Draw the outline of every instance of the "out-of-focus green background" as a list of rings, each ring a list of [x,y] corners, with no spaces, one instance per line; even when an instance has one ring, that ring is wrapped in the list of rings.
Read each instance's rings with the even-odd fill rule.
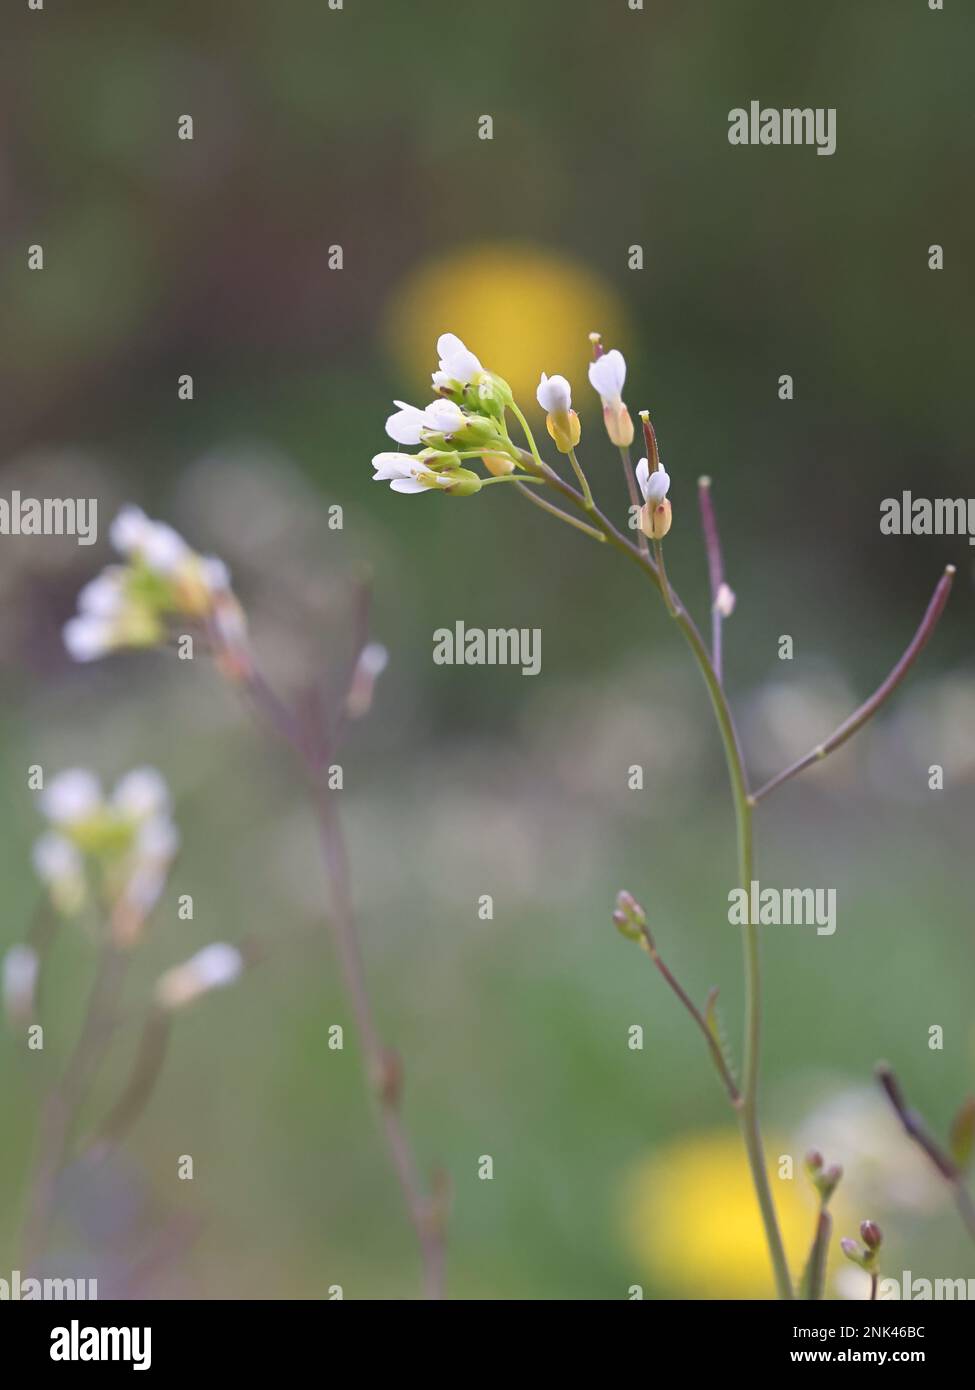
[[[975,1080],[971,827],[975,793],[972,562],[966,539],[881,537],[878,506],[885,496],[967,497],[971,489],[972,16],[960,3],[933,14],[922,0],[646,0],[641,13],[622,0],[385,0],[153,3],[47,1],[42,13],[6,7],[1,63],[3,494],[99,496],[103,538],[96,550],[54,540],[1,538],[3,948],[25,933],[38,896],[28,856],[40,823],[25,770],[88,764],[107,777],[150,761],[172,781],[185,845],[130,990],[134,1017],[97,1097],[109,1101],[154,975],[207,941],[257,934],[282,946],[260,970],[183,1018],[157,1098],[126,1146],[126,1167],[75,1197],[56,1255],[122,1286],[137,1254],[151,1259],[143,1293],[190,1296],[415,1296],[416,1255],[362,1086],[350,1020],[320,926],[323,891],[312,820],[287,753],[260,736],[212,670],[151,653],[73,669],[58,640],[78,587],[104,561],[111,508],[132,499],[230,562],[267,670],[286,689],[338,663],[351,575],[372,574],[375,634],[391,652],[373,712],[344,751],[346,816],[367,965],[386,1035],[407,1066],[406,1112],[423,1164],[450,1171],[449,1291],[454,1297],[527,1298],[762,1294],[762,1251],[725,1101],[691,1025],[646,962],[610,926],[612,896],[625,885],[648,904],[663,954],[697,999],[718,983],[731,1044],[740,1042],[740,944],[725,915],[734,870],[731,808],[704,688],[661,608],[626,565],[498,487],[468,501],[400,497],[370,481],[393,396],[423,403],[437,334],[451,329],[514,384],[536,427],[539,371],[567,373],[584,423],[581,455],[604,507],[624,518],[623,478],[584,375],[590,329],[627,354],[629,406],[651,408],[672,482],[671,579],[707,621],[694,480],[710,472],[738,609],[727,627],[728,677],[756,781],[817,742],[879,681],[905,645],[946,562],[960,567],[950,610],[915,675],[868,733],[758,811],[758,871],[767,884],[837,888],[838,931],[767,928],[764,1110],[772,1160],[816,1143],[849,1171],[837,1236],[868,1215],[888,1231],[886,1270],[973,1277],[975,1262],[944,1195],[872,1096],[871,1066],[884,1055],[940,1133]],[[62,937],[48,984],[48,1041],[42,1058],[8,1036],[0,1049],[0,1276],[17,1264],[15,1237],[42,1081],[70,1043],[92,966],[89,942],[75,930]],[[729,146],[727,112],[750,102],[837,108],[837,153]],[[542,674],[433,665],[432,630],[455,622],[542,629]],[[811,1222],[795,1182],[775,1180],[790,1231]],[[194,894],[195,920],[176,921],[176,895]],[[330,1024],[348,1026],[345,1052],[326,1048]],[[44,272],[27,272],[26,247],[44,245]],[[195,1157],[194,1181],[176,1181],[180,1154]],[[795,376],[795,401],[777,399],[781,373]],[[176,399],[180,374],[194,375],[194,401]],[[928,270],[930,244],[945,246],[945,270]],[[945,791],[927,790],[933,763],[945,766]],[[626,787],[633,763],[647,769],[643,792]],[[176,139],[180,115],[193,115],[194,141]],[[783,633],[795,638],[794,662],[776,656]],[[644,1050],[627,1048],[630,1025],[645,1028]]]

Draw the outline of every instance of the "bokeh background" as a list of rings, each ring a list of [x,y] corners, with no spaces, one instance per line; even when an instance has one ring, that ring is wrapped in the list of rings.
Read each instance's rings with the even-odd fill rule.
[[[230,562],[267,670],[285,690],[340,663],[353,584],[371,577],[374,634],[391,652],[372,713],[345,750],[345,812],[368,969],[386,1035],[406,1061],[406,1111],[425,1168],[441,1163],[453,1178],[448,1287],[455,1298],[573,1298],[761,1296],[769,1291],[759,1231],[726,1104],[690,1024],[647,963],[610,926],[613,894],[625,885],[648,904],[663,954],[698,1000],[717,983],[730,1042],[740,1048],[740,944],[725,915],[734,867],[732,814],[705,691],[664,614],[626,565],[498,487],[466,502],[400,497],[370,481],[392,397],[423,401],[437,333],[454,330],[515,386],[535,425],[538,372],[569,375],[583,420],[582,456],[605,508],[624,516],[623,478],[584,375],[590,329],[627,354],[630,408],[651,408],[672,482],[671,578],[703,620],[707,601],[694,480],[710,472],[738,609],[726,629],[728,679],[756,780],[819,741],[885,674],[908,640],[944,564],[960,566],[950,610],[917,671],[870,731],[759,810],[758,872],[765,883],[838,889],[837,934],[768,928],[764,1110],[771,1158],[816,1144],[849,1171],[836,1236],[869,1215],[886,1228],[889,1271],[975,1277],[975,1258],[943,1193],[876,1099],[870,1069],[885,1056],[940,1134],[975,1083],[971,826],[975,795],[972,558],[965,539],[881,537],[878,505],[888,495],[967,496],[971,491],[972,12],[930,13],[922,0],[649,0],[635,13],[624,0],[411,0],[149,3],[47,1],[42,14],[5,7],[0,150],[3,494],[99,496],[103,540],[92,550],[54,539],[0,539],[3,948],[22,938],[39,897],[28,854],[40,824],[25,768],[88,764],[110,779],[133,764],[156,763],[173,783],[185,846],[131,985],[133,1017],[95,1099],[106,1104],[133,1045],[139,1002],[160,970],[210,940],[257,935],[280,946],[261,969],[183,1018],[163,1080],[117,1171],[76,1179],[51,1261],[151,1296],[228,1297],[414,1297],[417,1257],[360,1080],[356,1046],[328,1051],[328,1026],[350,1021],[322,931],[323,881],[295,768],[205,666],[151,654],[72,668],[58,640],[78,587],[104,561],[111,508],[132,499]],[[0,1053],[0,1273],[17,1266],[16,1235],[40,1094],[76,1030],[93,954],[84,931],[64,932],[51,966],[44,1059],[8,1035]],[[455,622],[542,629],[542,674],[433,665],[432,630]],[[750,102],[837,107],[838,150],[731,148],[726,114]],[[800,1181],[775,1181],[786,1227],[804,1245],[812,1211]],[[46,267],[29,274],[25,248],[40,241]],[[178,1155],[194,1155],[194,1181],[176,1181]],[[181,892],[195,895],[194,921],[176,919]],[[795,376],[795,401],[777,399],[779,374]],[[945,791],[926,789],[932,763],[945,765]],[[179,115],[194,116],[194,141],[176,140]],[[929,244],[945,246],[945,270],[928,270]],[[632,763],[646,767],[644,791],[626,787]],[[494,1181],[477,1179],[479,1155],[494,1156]],[[782,633],[795,638],[795,661],[778,661]],[[177,377],[189,372],[196,398],[177,399]],[[644,1050],[627,1049],[631,1024],[644,1026]],[[476,138],[480,115],[493,116],[494,140]]]

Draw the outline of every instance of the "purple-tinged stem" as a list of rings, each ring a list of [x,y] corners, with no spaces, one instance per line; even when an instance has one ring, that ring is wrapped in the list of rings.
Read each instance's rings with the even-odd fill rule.
[[[686,1009],[704,1036],[713,1060],[733,1106],[737,1109],[741,1108],[742,1098],[730,1071],[717,1039],[700,1011],[660,957],[648,928],[644,925],[641,930],[644,943],[651,960],[668,985]]]
[[[776,788],[824,758],[854,735],[877,711],[899,686],[932,635],[947,602],[956,571],[954,566],[949,565],[939,581],[922,620],[910,643],[890,673],[869,699],[865,702],[826,740],[750,795],[750,803],[754,806]]]
[[[908,1136],[921,1148],[938,1172],[952,1188],[960,1215],[969,1234],[975,1239],[975,1203],[965,1183],[964,1174],[946,1151],[940,1146],[927,1129],[921,1116],[908,1106],[897,1078],[891,1069],[884,1062],[876,1067],[877,1078]]]

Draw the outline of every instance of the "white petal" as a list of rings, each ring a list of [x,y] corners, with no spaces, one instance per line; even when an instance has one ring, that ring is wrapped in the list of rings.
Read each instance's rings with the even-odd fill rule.
[[[140,828],[136,841],[136,851],[139,857],[154,864],[171,860],[177,853],[180,843],[180,837],[178,829],[165,813],[150,817]]]
[[[603,399],[614,402],[620,398],[625,381],[626,365],[622,355],[618,350],[614,349],[590,363],[588,371],[590,383]]]
[[[192,552],[185,541],[174,528],[163,522],[152,522],[138,550],[141,557],[149,568],[162,575],[170,575],[178,569]]]
[[[463,428],[466,418],[460,408],[455,402],[444,399],[440,399],[431,403],[424,412],[425,427],[437,434],[452,434]]]
[[[231,586],[231,577],[229,569],[223,560],[215,556],[203,556],[200,562],[204,583],[211,592],[228,592]]]
[[[100,809],[103,800],[101,784],[95,774],[86,769],[78,768],[64,771],[56,776],[42,793],[40,800],[41,811],[52,821],[58,824],[68,824],[85,819]]]
[[[415,445],[421,443],[421,434],[424,424],[424,411],[404,402],[396,401],[399,410],[386,420],[386,431],[398,444]]]
[[[557,375],[548,378],[543,372],[536,393],[539,405],[548,413],[559,414],[567,412],[571,409],[571,389],[569,383],[563,376]]]
[[[662,468],[658,469],[649,475],[643,489],[645,500],[655,505],[659,504],[666,497],[670,484],[670,477]]]
[[[375,470],[374,481],[388,481],[394,478],[400,478],[411,477],[414,461],[411,455],[398,452],[381,452],[373,457],[372,464]]]
[[[111,624],[105,619],[88,615],[81,615],[70,619],[63,627],[62,636],[66,650],[73,659],[80,662],[87,662],[100,658],[113,648],[113,630]]]
[[[434,490],[425,486],[414,478],[397,478],[390,482],[391,489],[397,492],[407,494],[413,494],[431,491]]]
[[[39,957],[34,949],[24,944],[17,944],[10,948],[4,956],[2,966],[2,984],[0,990],[6,1011],[12,1015],[30,1007],[33,1001],[39,970]]]
[[[32,860],[35,871],[40,879],[47,883],[81,874],[83,861],[79,849],[69,840],[56,832],[50,831],[39,836],[32,848]]]
[[[121,553],[127,555],[141,548],[151,523],[142,510],[135,505],[127,505],[120,510],[111,524],[109,534],[111,545]]]
[[[481,363],[477,358],[456,335],[447,333],[438,338],[437,350],[440,359],[439,364],[441,371],[450,379],[456,380],[466,385],[471,381],[474,375],[482,371]]]
[[[647,458],[641,458],[636,466],[635,473],[636,479],[645,500],[647,500],[647,482],[649,474],[649,467]]]
[[[124,816],[140,820],[167,809],[170,803],[168,786],[162,774],[152,767],[139,767],[124,775],[115,786],[112,797],[112,805]]]
[[[125,569],[120,566],[114,565],[108,567],[82,587],[78,594],[77,605],[80,613],[101,618],[109,618],[117,616],[124,603],[124,583]]]

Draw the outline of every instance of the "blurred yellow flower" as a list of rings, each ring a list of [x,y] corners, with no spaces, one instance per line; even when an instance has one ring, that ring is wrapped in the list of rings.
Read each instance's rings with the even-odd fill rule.
[[[764,1233],[742,1143],[737,1131],[720,1131],[683,1138],[659,1150],[632,1170],[625,1182],[622,1215],[626,1243],[634,1256],[666,1293],[701,1298],[774,1298],[774,1287]],[[794,1282],[798,1282],[807,1258],[816,1219],[816,1198],[802,1171],[801,1157],[796,1155],[796,1177],[779,1180],[773,1157],[790,1150],[769,1145],[771,1183],[782,1235]],[[836,1272],[836,1226],[831,1244],[830,1277]]]
[[[440,257],[417,268],[394,293],[387,314],[385,337],[399,372],[429,387],[430,372],[436,365],[434,348],[439,334],[454,332],[475,352],[483,366],[507,379],[516,397],[531,403],[542,372],[567,374],[583,394],[590,353],[589,332],[598,329],[609,342],[623,338],[625,312],[619,296],[609,284],[566,257],[530,245],[501,243],[472,246]]]

